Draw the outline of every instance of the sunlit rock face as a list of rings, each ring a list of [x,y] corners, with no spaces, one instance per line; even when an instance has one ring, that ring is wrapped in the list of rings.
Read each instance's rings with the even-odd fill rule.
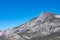
[[[0,31],[0,38],[2,36],[4,32],[1,30]]]
[[[4,34],[2,38],[4,38],[6,40],[31,40],[31,38],[35,37],[39,37],[40,35],[40,37],[44,36],[49,35],[56,32],[60,32],[60,16],[54,14],[49,12],[45,12],[41,13],[38,17],[33,18],[29,21],[21,25],[20,25],[17,27],[10,29],[4,31]],[[59,35],[58,37],[60,37]]]

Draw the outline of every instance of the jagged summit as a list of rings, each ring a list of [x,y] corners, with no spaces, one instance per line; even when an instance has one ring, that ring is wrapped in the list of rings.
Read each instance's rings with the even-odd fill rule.
[[[14,28],[6,30],[3,32],[3,35],[1,36],[2,38],[4,38],[4,40],[31,40],[31,38],[33,38],[33,37],[39,37],[39,36],[42,37],[43,36],[49,35],[53,33],[60,32],[60,18],[59,18],[60,16],[54,14],[49,12],[44,12],[40,14],[38,17],[31,19],[31,20],[19,26]],[[58,36],[56,35],[56,37],[60,37],[60,36]],[[3,36],[3,37],[2,36]]]
[[[42,12],[44,13],[41,13],[39,17],[37,19],[42,21],[46,19],[47,18],[53,18],[54,16],[54,14],[52,13],[46,12]]]
[[[46,15],[47,16],[54,16],[54,14],[49,12],[43,12],[39,14],[41,15],[40,16]]]

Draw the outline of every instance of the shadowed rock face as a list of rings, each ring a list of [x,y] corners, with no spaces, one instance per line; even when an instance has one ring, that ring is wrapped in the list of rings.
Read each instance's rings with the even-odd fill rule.
[[[3,36],[1,36],[2,39],[7,40],[29,40],[34,37],[42,37],[47,35],[51,35],[53,33],[59,32],[58,33],[60,32],[60,18],[59,18],[57,14],[57,16],[54,14],[47,12],[49,13],[45,12],[47,13],[41,13],[38,17],[34,18],[27,22],[26,23],[14,28],[6,30],[2,33],[4,33]],[[58,35],[57,37],[59,37]]]

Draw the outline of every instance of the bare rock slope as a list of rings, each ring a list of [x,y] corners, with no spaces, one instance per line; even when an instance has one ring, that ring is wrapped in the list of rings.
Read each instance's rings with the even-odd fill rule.
[[[52,13],[47,12],[49,13],[45,12],[47,13],[41,13],[39,16],[32,19],[24,24],[20,25],[17,27],[10,29],[4,31],[3,35],[0,36],[0,39],[3,40],[33,40],[31,39],[36,37],[37,38],[38,36],[38,38],[41,37],[39,38],[43,37],[42,38],[46,36],[48,36],[56,38],[60,38],[60,16],[58,15],[56,15]],[[39,39],[42,40],[44,39]],[[54,36],[52,36],[52,35],[53,35]],[[37,40],[38,39],[36,39],[36,40]],[[35,40],[35,39],[34,39],[34,40]]]

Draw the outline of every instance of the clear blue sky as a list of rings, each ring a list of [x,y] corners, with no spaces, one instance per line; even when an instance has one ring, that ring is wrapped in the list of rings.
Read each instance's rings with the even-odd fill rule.
[[[6,30],[6,29],[15,27],[26,22],[32,18],[37,16],[41,13],[39,12],[51,12],[59,14],[60,12],[60,0],[0,0],[0,30]]]

